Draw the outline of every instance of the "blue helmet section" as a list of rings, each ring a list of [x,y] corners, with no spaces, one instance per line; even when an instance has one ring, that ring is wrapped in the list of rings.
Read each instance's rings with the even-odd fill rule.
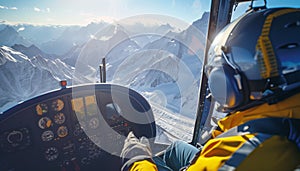
[[[208,55],[208,63],[206,66],[206,73],[208,77],[208,84],[213,97],[223,107],[229,109],[235,109],[254,101],[263,99],[270,92],[275,94],[278,90],[283,91],[288,91],[300,86],[300,25],[300,9],[284,8],[276,8],[274,9],[265,9],[257,11],[251,11],[231,23],[227,26],[217,35],[210,48]]]

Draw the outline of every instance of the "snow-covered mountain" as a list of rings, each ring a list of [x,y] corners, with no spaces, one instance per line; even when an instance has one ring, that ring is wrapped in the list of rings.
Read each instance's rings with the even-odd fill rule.
[[[47,42],[52,40],[56,40],[63,32],[66,28],[71,27],[69,26],[48,25],[41,25],[21,24],[17,24],[15,25],[11,25],[18,33],[18,34],[34,44],[35,46],[40,47],[40,45]],[[6,24],[2,24],[0,25],[4,25]]]
[[[204,14],[202,18],[186,29],[179,33],[170,31],[156,40],[149,43],[142,48],[128,56],[118,67],[113,76],[112,81],[132,87],[145,95],[151,100],[170,109],[174,112],[193,118],[195,113],[197,104],[198,96],[195,92],[198,92],[200,74],[204,52],[207,25],[197,23],[206,23],[208,15]],[[147,33],[144,37],[148,37]]]
[[[137,43],[129,38],[129,36],[124,28],[118,25],[111,25],[101,31],[95,37],[91,39],[83,46],[78,46],[78,48],[71,51],[69,55],[66,55],[63,61],[67,61],[73,63],[75,67],[78,72],[84,75],[91,80],[99,80],[99,66],[101,62],[102,58],[106,57],[107,67],[107,80],[111,80],[112,76],[117,68],[122,62],[125,59],[133,52],[138,50],[140,48]],[[113,48],[117,46],[119,48]]]
[[[118,53],[123,50],[121,48],[130,48],[135,50],[140,49],[150,43],[158,39],[163,35],[170,31],[175,29],[167,24],[164,25],[146,26],[140,23],[136,23],[132,25],[130,24],[123,24],[115,23],[113,24],[105,25],[104,27],[100,27],[95,24],[88,25],[87,27],[94,27],[95,34],[90,34],[89,39],[86,44],[77,44],[72,47],[68,52],[63,55],[62,60],[72,66],[75,66],[77,59],[82,51],[84,52],[91,51],[97,51],[93,53],[98,53],[98,57],[102,55],[101,59],[105,55],[112,55],[110,56],[116,55],[121,58],[126,57],[126,55]],[[114,46],[118,46],[120,50],[115,50]],[[152,33],[146,36],[145,37],[145,32]],[[156,35],[152,34],[156,32]],[[96,27],[98,29],[96,32]],[[111,50],[114,52],[109,52]],[[119,45],[119,43],[123,45]]]
[[[202,33],[207,33],[207,32],[209,21],[208,22],[210,13],[208,12],[204,12],[201,18],[193,22],[192,25],[193,26],[200,30]]]
[[[0,112],[5,110],[19,102],[23,101],[48,91],[59,88],[59,80],[67,79],[70,84],[73,76],[74,68],[67,65],[58,59],[54,60],[47,59],[40,56],[36,56],[30,59],[26,55],[11,48],[3,45],[0,49],[0,78],[1,82],[0,87]],[[77,81],[81,80],[84,82],[88,81],[83,77],[79,77]]]
[[[0,45],[13,46],[15,44],[21,44],[25,46],[30,46],[32,43],[30,41],[19,35],[17,31],[11,26],[6,25],[4,29],[0,30]]]
[[[37,46],[33,45],[32,45],[28,47],[25,46],[21,44],[16,44],[12,46],[11,46],[14,50],[18,51],[26,55],[27,57],[32,58],[36,56],[41,56],[48,59],[54,59],[59,58],[59,56],[54,54],[48,54],[39,49]]]
[[[0,78],[1,82],[0,87],[0,93],[1,95],[0,100],[0,104],[2,111],[19,102],[35,96],[43,92],[58,88],[58,84],[57,81],[49,71],[34,66],[31,62],[29,58],[25,55],[10,48],[6,46],[2,46],[0,49]]]
[[[98,30],[107,25],[107,23],[103,22],[97,23],[92,23],[86,26],[70,26],[48,25],[43,25],[45,26],[37,25],[22,24],[12,25],[0,24],[0,35],[1,39],[0,41],[0,45],[11,46],[15,44],[21,44],[25,46],[29,46],[33,45],[37,47],[46,53],[51,54],[61,55],[66,53],[75,46],[82,45],[88,41],[93,35],[97,33]]]
[[[100,23],[92,23],[88,25],[83,27],[77,26],[72,26],[66,27],[66,29],[55,39],[46,42],[41,44],[40,47],[42,50],[48,53],[52,53],[60,55],[62,55],[66,53],[75,46],[79,46],[82,45],[88,41],[91,37],[91,36],[95,34],[98,29],[100,29],[108,23],[104,23],[102,22]]]
[[[75,56],[73,52],[68,59],[72,59],[76,69],[90,79],[99,80],[99,65],[103,57],[106,57],[107,67],[107,81],[131,87],[148,97],[148,99],[152,100],[161,105],[173,110],[175,112],[183,114],[189,117],[194,117],[197,104],[197,95],[198,89],[203,56],[204,52],[205,37],[206,33],[200,30],[206,30],[207,25],[195,24],[180,32],[176,32],[169,30],[164,34],[156,33],[155,30],[146,30],[142,33],[135,30],[133,31],[128,27],[121,25],[111,25],[104,29],[84,46],[78,48],[82,49],[76,51],[81,53]],[[206,22],[207,18],[203,18],[194,23]],[[148,43],[140,46],[140,40],[144,40]]]

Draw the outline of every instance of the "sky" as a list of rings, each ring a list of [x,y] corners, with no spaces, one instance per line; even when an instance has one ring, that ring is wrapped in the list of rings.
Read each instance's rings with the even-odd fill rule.
[[[141,0],[0,0],[0,22],[13,24],[22,23],[26,23],[44,25],[44,24],[51,25],[86,25],[90,23],[102,20],[106,21],[119,20],[128,17],[146,14],[154,14],[165,15],[177,18],[186,22],[191,23],[201,17],[203,12],[209,10],[210,6],[209,1],[205,0],[149,0],[145,1]]]
[[[209,11],[210,7],[210,0],[0,0],[0,23],[7,23],[11,24],[26,23],[44,25],[86,25],[92,22],[97,22],[102,20],[108,22],[117,21],[129,17],[146,14],[156,14],[174,17],[190,24],[198,19],[200,19],[204,11]],[[275,6],[281,3],[290,6],[300,6],[300,0],[267,0],[269,6]],[[263,0],[259,0],[255,1],[260,4]]]

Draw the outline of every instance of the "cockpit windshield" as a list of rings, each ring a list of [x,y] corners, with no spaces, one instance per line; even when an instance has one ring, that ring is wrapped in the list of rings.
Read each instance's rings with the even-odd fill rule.
[[[300,6],[299,2],[296,0],[289,0],[285,1],[277,0],[257,0],[252,2],[250,1],[242,2],[236,5],[234,8],[232,16],[232,20],[233,20],[240,16],[248,9],[252,6],[253,7],[264,7],[264,6],[268,8],[277,8],[284,7],[295,8],[299,8]]]
[[[1,18],[0,31],[1,43],[0,82],[0,111],[4,112],[17,104],[50,91],[60,88],[58,81],[67,79],[68,87],[90,83],[103,83],[116,84],[131,88],[144,96],[151,104],[157,126],[158,140],[162,143],[169,143],[177,139],[191,142],[196,115],[198,99],[199,84],[204,55],[209,14],[210,2],[197,0],[179,1],[147,1],[125,0],[99,1],[89,0],[72,2],[68,1],[45,1],[37,3],[32,1],[20,2],[0,1],[0,14]],[[72,108],[78,115],[79,119],[95,114],[95,101],[92,97],[75,97],[71,100]],[[106,107],[110,114],[109,118],[113,120],[120,115],[111,112],[120,110],[115,104],[111,104]],[[41,110],[47,110],[40,106]]]

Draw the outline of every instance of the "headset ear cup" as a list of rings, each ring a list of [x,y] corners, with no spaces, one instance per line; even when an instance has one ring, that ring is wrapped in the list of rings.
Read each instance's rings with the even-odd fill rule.
[[[243,104],[244,97],[242,92],[240,91],[238,83],[235,77],[235,75],[237,75],[236,71],[228,65],[224,64],[222,66],[213,68],[210,73],[208,79],[208,85],[211,93],[214,99],[224,107],[229,108],[234,108],[242,104]]]

